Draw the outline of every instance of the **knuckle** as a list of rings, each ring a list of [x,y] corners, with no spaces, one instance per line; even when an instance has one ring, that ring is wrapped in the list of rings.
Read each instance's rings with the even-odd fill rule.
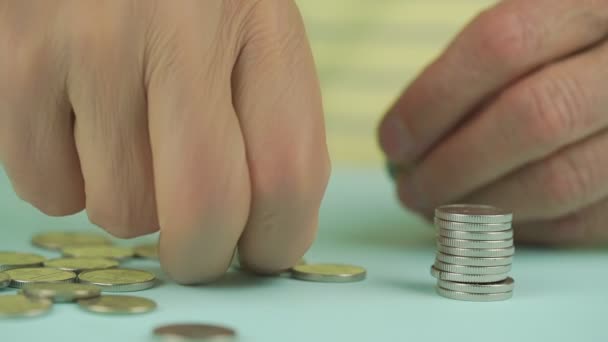
[[[549,207],[553,208],[556,214],[562,214],[568,212],[571,208],[573,204],[584,202],[591,192],[591,180],[589,174],[584,167],[580,167],[571,157],[564,155],[549,160],[539,174]]]

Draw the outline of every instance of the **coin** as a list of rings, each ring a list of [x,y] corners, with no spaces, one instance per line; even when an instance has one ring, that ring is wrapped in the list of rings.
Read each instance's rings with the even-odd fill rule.
[[[470,275],[485,275],[502,274],[507,273],[511,271],[511,265],[496,266],[486,267],[472,266],[468,266],[449,264],[439,261],[435,261],[434,267],[440,271]]]
[[[44,268],[40,267],[38,268],[21,268],[5,271],[11,279],[10,286],[14,288],[21,288],[27,284],[44,282],[45,283],[68,282],[73,282],[77,275],[73,272],[49,268]]]
[[[3,271],[17,268],[30,267],[40,266],[46,258],[35,254],[15,252],[6,251],[2,251],[0,254],[0,271]]]
[[[293,277],[297,279],[310,281],[323,282],[351,282],[364,280],[366,276],[366,270],[363,268],[358,266],[342,264],[303,264],[301,265],[297,265],[293,267],[291,272]]]
[[[32,243],[37,246],[43,248],[55,250],[60,250],[67,247],[101,245],[108,245],[112,242],[107,238],[97,234],[82,232],[48,232],[35,235],[32,239]]]
[[[146,298],[133,296],[115,295],[104,295],[95,298],[78,300],[80,307],[92,312],[110,314],[137,314],[149,312],[155,309],[157,306],[155,302]]]
[[[172,324],[154,328],[153,334],[165,341],[170,341],[174,342],[181,341],[196,341],[205,342],[203,341],[223,342],[234,341],[236,337],[236,331],[228,327],[205,324]]]
[[[435,226],[442,229],[451,230],[470,232],[498,232],[512,229],[512,225],[511,222],[503,223],[486,224],[482,223],[465,223],[449,221],[443,220],[436,217],[434,219]]]
[[[158,244],[147,244],[145,245],[141,245],[137,246],[134,250],[135,254],[137,257],[153,259],[159,259],[159,255]]]
[[[461,274],[441,271],[433,266],[431,268],[431,275],[437,279],[445,280],[462,283],[490,283],[502,281],[509,277],[507,274],[477,275]]]
[[[513,246],[513,239],[506,240],[492,241],[466,240],[454,239],[442,237],[441,236],[436,239],[441,245],[449,247],[465,248],[478,249],[490,249],[505,248]]]
[[[130,258],[134,256],[134,250],[128,247],[108,246],[86,246],[82,247],[70,247],[62,249],[62,253],[67,257],[88,257],[105,258],[118,260],[122,260]]]
[[[119,266],[119,261],[103,258],[59,258],[45,261],[43,266],[54,268],[70,271],[77,273],[84,271],[91,270],[105,269],[114,268]]]
[[[80,283],[95,285],[99,287],[104,291],[111,292],[125,292],[145,290],[154,286],[156,281],[155,275],[149,272],[140,270],[115,268],[117,269],[112,269],[88,271],[80,273],[78,277]]]
[[[471,266],[480,266],[484,267],[499,266],[508,265],[512,264],[513,258],[512,256],[507,257],[491,258],[481,258],[463,257],[445,254],[443,253],[436,253],[436,260],[441,261],[445,263],[458,265]]]
[[[440,287],[436,287],[437,293],[444,297],[457,300],[482,302],[499,301],[506,300],[512,298],[513,292],[493,293],[488,294],[470,293],[460,292],[448,290]]]
[[[515,251],[514,247],[501,248],[497,249],[482,249],[460,248],[444,246],[438,243],[437,246],[438,251],[442,253],[456,256],[469,257],[480,257],[485,258],[502,257],[506,257],[513,256]]]
[[[101,291],[98,287],[91,285],[72,283],[38,283],[34,284],[28,284],[23,287],[23,294],[29,298],[46,299],[56,302],[72,302],[80,299],[84,299],[96,297],[100,295]]]
[[[513,230],[511,229],[503,231],[493,232],[472,232],[452,230],[440,228],[439,231],[439,235],[443,237],[455,239],[466,240],[492,241],[505,240],[513,239]]]
[[[3,272],[0,272],[0,289],[3,288],[8,287],[10,283],[10,279],[9,275]]]
[[[513,278],[509,277],[504,280],[499,282],[482,284],[460,283],[442,280],[437,280],[437,286],[447,290],[468,293],[488,294],[495,293],[499,293],[512,292],[514,288],[514,282]]]
[[[445,220],[450,221],[472,223],[504,223],[512,221],[512,213],[503,209],[488,205],[466,204],[452,204],[441,206],[435,209],[435,217]]]
[[[41,315],[49,311],[52,306],[52,302],[48,300],[32,299],[26,297],[22,295],[2,295],[0,298],[0,318],[32,317]]]

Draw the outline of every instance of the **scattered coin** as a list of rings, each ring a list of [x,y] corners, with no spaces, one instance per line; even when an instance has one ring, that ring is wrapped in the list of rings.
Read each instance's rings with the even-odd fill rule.
[[[3,272],[0,272],[0,289],[3,288],[8,287],[10,283],[10,279],[9,275]]]
[[[446,238],[441,236],[436,239],[442,245],[448,247],[464,248],[477,249],[495,249],[513,247],[513,239],[507,240],[489,241],[469,240],[465,240]]]
[[[30,298],[41,299],[47,299],[56,302],[72,302],[81,299],[85,299],[97,297],[101,294],[101,289],[95,286],[91,285],[72,283],[38,283],[34,284],[25,285],[22,290],[24,295]]]
[[[155,302],[146,298],[133,296],[115,295],[104,295],[95,298],[78,300],[78,304],[85,309],[92,312],[108,314],[137,314],[149,312],[155,309],[157,306]]]
[[[445,254],[437,252],[436,255],[436,260],[446,263],[451,264],[461,265],[468,266],[481,266],[485,267],[500,266],[511,265],[513,260],[513,256],[506,257],[488,258],[484,258],[464,257]]]
[[[83,246],[106,245],[111,245],[111,240],[103,236],[94,233],[78,232],[48,232],[35,235],[32,239],[33,244],[39,247],[54,250],[60,250],[68,247]]]
[[[39,268],[23,268],[13,269],[5,271],[11,279],[9,286],[15,288],[21,288],[27,284],[38,283],[74,282],[77,275],[73,272],[49,268],[37,267]]]
[[[81,247],[70,247],[62,249],[62,253],[67,257],[71,257],[90,258],[94,257],[97,258],[105,258],[117,260],[121,261],[129,258],[133,257],[135,253],[133,249],[128,247],[110,246],[85,246]]]
[[[366,270],[363,268],[358,266],[341,264],[304,264],[302,265],[297,265],[292,268],[292,276],[296,279],[319,282],[352,282],[364,280],[366,276]]]
[[[52,306],[52,302],[48,300],[32,299],[26,297],[22,295],[2,295],[0,298],[0,318],[32,317],[41,315],[48,312]]]
[[[221,342],[225,342],[234,341],[236,337],[236,331],[228,327],[205,324],[172,324],[154,328],[153,334],[165,341],[169,341],[173,342],[182,341],[186,342],[191,341],[206,342],[204,341]]]
[[[436,261],[434,265],[435,268],[441,271],[453,273],[465,274],[470,275],[482,275],[503,274],[507,273],[511,271],[511,265],[495,266],[490,267],[486,266],[481,267],[479,266],[471,266],[448,264],[440,261]]]
[[[120,292],[141,291],[152,287],[156,284],[156,279],[155,275],[149,272],[140,270],[116,268],[117,269],[98,270],[82,272],[78,276],[79,283],[95,285],[99,287],[106,292]]]
[[[482,284],[460,283],[442,280],[438,280],[437,285],[442,288],[448,290],[459,292],[484,294],[501,293],[512,292],[514,288],[514,281],[510,276],[504,280],[500,282]]]
[[[2,251],[0,254],[0,271],[3,271],[17,268],[41,266],[46,259],[42,256],[34,254],[16,252]]]
[[[136,256],[138,257],[158,260],[159,259],[159,255],[158,244],[147,244],[145,245],[140,245],[136,247],[135,247],[134,251]]]
[[[503,248],[497,249],[482,249],[460,248],[444,246],[440,244],[437,244],[438,251],[442,253],[456,256],[469,257],[495,258],[500,257],[508,257],[513,256],[515,251],[514,247]]]
[[[491,232],[474,232],[460,231],[445,229],[439,229],[439,235],[443,237],[454,239],[465,240],[496,241],[513,239],[513,230],[511,229],[503,231]]]
[[[119,262],[115,260],[103,258],[59,258],[45,261],[43,266],[47,267],[70,271],[77,273],[90,270],[94,270],[114,268],[119,266]]]
[[[508,274],[475,275],[446,272],[440,270],[432,266],[431,269],[431,275],[437,279],[450,281],[462,283],[474,283],[478,284],[483,283],[490,283],[502,281],[508,278]]]
[[[448,230],[453,230],[465,232],[498,232],[502,231],[511,230],[512,226],[511,222],[490,224],[478,223],[456,222],[443,220],[436,217],[434,219],[435,226],[438,228]]]
[[[437,286],[436,291],[442,296],[452,299],[466,301],[488,302],[493,301],[501,301],[506,300],[512,298],[513,292],[495,293],[484,294],[459,292],[445,289]]]
[[[495,223],[506,223],[512,221],[512,213],[503,209],[488,205],[464,204],[452,204],[441,206],[435,209],[435,217],[444,220],[465,223],[484,223],[488,224]]]

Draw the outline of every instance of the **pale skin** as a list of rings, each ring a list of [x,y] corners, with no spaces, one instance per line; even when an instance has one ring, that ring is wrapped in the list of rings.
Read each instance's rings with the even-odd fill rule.
[[[117,237],[133,237],[160,231],[161,263],[168,275],[181,284],[210,283],[225,274],[237,246],[243,265],[258,273],[275,273],[296,264],[315,239],[318,215],[330,172],[319,84],[301,16],[292,0],[232,0],[30,1],[0,0],[0,95],[0,159],[18,196],[50,216],[63,216],[85,211],[91,221]],[[495,204],[515,211],[517,237],[522,242],[549,244],[582,244],[606,241],[608,154],[606,86],[608,55],[608,2],[586,0],[506,0],[477,16],[432,64],[399,97],[379,126],[379,142],[389,161],[404,166],[396,184],[403,205],[426,215],[437,204],[462,201]]]

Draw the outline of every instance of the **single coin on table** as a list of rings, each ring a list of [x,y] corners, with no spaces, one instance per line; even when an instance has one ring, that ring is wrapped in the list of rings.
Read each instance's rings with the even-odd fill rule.
[[[513,239],[506,240],[490,241],[468,240],[464,240],[447,238],[439,236],[437,239],[437,242],[444,246],[449,247],[463,248],[478,249],[495,249],[512,247],[514,243],[513,244]]]
[[[434,224],[436,228],[447,230],[453,230],[463,232],[479,233],[507,231],[512,229],[512,222],[500,223],[489,224],[479,223],[467,223],[448,221],[440,219],[436,217],[434,219]]]
[[[129,247],[111,246],[86,246],[82,247],[70,247],[62,249],[63,255],[67,257],[79,257],[84,258],[88,257],[105,258],[117,260],[121,261],[133,257],[135,253],[133,249]]]
[[[30,298],[41,299],[47,299],[56,302],[72,302],[77,300],[98,297],[101,293],[101,288],[91,285],[72,283],[38,283],[34,284],[25,285],[22,290],[24,295]]]
[[[499,293],[503,293],[512,292],[514,289],[514,282],[513,278],[509,277],[504,280],[499,282],[482,284],[460,283],[456,282],[441,280],[437,280],[437,286],[447,290],[466,293],[488,294]]]
[[[92,312],[108,314],[138,314],[150,312],[156,308],[157,304],[153,301],[149,299],[141,297],[120,295],[103,295],[95,298],[78,300],[78,303],[82,308]]]
[[[474,257],[464,257],[446,254],[438,252],[436,255],[436,260],[446,263],[451,264],[467,266],[476,266],[485,267],[500,266],[511,265],[513,261],[513,256],[503,257],[488,258]]]
[[[442,271],[438,269],[433,265],[431,268],[431,275],[437,279],[450,281],[462,283],[474,283],[478,284],[483,283],[492,283],[502,281],[509,277],[507,273],[501,274],[482,275],[478,275],[462,274]]]
[[[513,229],[503,231],[493,232],[475,232],[459,231],[440,228],[439,231],[439,236],[447,238],[463,240],[493,241],[506,240],[513,239]]]
[[[10,283],[10,277],[7,273],[3,272],[0,272],[0,289],[3,288],[8,287]]]
[[[2,295],[0,298],[0,318],[35,317],[47,313],[52,307],[52,301],[41,299],[31,299],[21,295]]]
[[[484,249],[462,248],[453,247],[445,246],[437,242],[437,250],[442,253],[450,255],[466,257],[496,258],[503,257],[509,257],[514,255],[515,251],[514,247],[501,248],[495,249]]]
[[[113,259],[90,257],[92,258],[84,257],[67,257],[65,258],[60,258],[48,260],[44,262],[44,266],[47,267],[70,271],[77,273],[85,271],[94,270],[114,268],[119,266],[119,262]]]
[[[9,287],[20,288],[28,284],[39,283],[73,282],[76,278],[76,274],[74,272],[61,270],[52,268],[45,268],[39,267],[37,268],[23,268],[13,269],[5,271],[11,279]]]
[[[292,277],[302,280],[321,282],[351,282],[360,281],[366,278],[366,270],[360,266],[341,264],[303,264],[294,266],[291,271]]]
[[[146,245],[141,245],[137,246],[134,248],[135,256],[142,258],[153,259],[159,260],[159,248],[158,244],[144,244]]]
[[[483,275],[502,274],[507,273],[511,271],[511,265],[495,266],[486,267],[474,266],[457,265],[445,263],[437,260],[434,264],[435,268],[441,271],[453,273],[472,275]]]
[[[104,236],[95,233],[79,232],[47,232],[35,235],[32,239],[33,244],[39,247],[54,250],[60,250],[69,247],[103,245],[111,245],[111,240]]]
[[[46,259],[45,257],[39,255],[28,253],[24,253],[8,251],[0,251],[0,271],[3,271],[17,268],[30,267],[41,266]]]
[[[446,289],[439,287],[435,287],[438,294],[444,297],[456,300],[469,301],[482,302],[501,301],[509,299],[513,297],[513,292],[495,293],[484,294],[459,292]]]
[[[438,207],[435,210],[435,217],[443,220],[467,223],[502,223],[511,222],[513,217],[512,212],[503,209],[488,205],[468,204],[451,204]]]
[[[114,269],[87,271],[78,274],[78,279],[80,283],[94,285],[99,287],[106,292],[124,292],[139,291],[151,288],[156,284],[156,276],[149,272],[140,270],[116,268]]]
[[[186,342],[191,341],[206,342],[204,341],[221,342],[225,342],[234,341],[237,335],[234,329],[222,326],[206,324],[171,324],[169,325],[161,326],[154,329],[153,334],[158,337],[163,341],[169,341],[173,342],[182,341]]]

